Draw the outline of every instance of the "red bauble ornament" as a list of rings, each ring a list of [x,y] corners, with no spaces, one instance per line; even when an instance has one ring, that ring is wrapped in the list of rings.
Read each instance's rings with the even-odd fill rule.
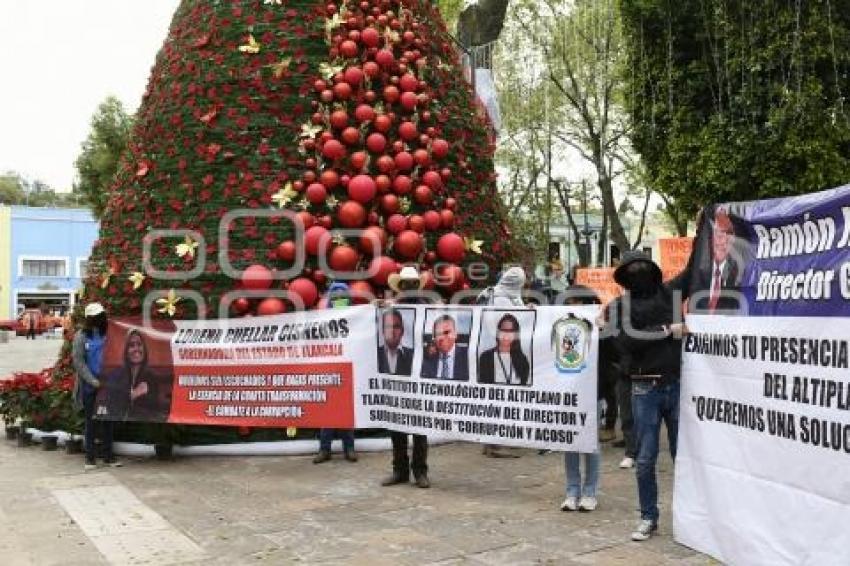
[[[329,255],[328,260],[328,265],[335,271],[341,271],[348,272],[356,269],[359,258],[359,254],[351,247],[347,245],[342,245],[334,248]]]
[[[348,113],[343,110],[337,110],[332,113],[330,117],[330,122],[332,127],[338,130],[345,128],[348,125],[349,119]]]
[[[359,67],[349,67],[344,74],[344,78],[345,82],[349,84],[353,88],[359,88],[364,78],[364,74],[363,70]]]
[[[452,232],[440,237],[437,243],[436,250],[440,258],[445,261],[454,263],[458,263],[463,260],[465,253],[465,246],[463,238],[456,233]]]
[[[304,230],[308,229],[315,224],[315,217],[307,211],[301,211],[296,214],[296,222],[300,222],[303,226]]]
[[[349,290],[354,303],[357,304],[365,304],[374,299],[374,293],[371,285],[366,280],[358,280],[356,281],[352,281],[349,285]]]
[[[441,219],[441,227],[448,229],[453,228],[455,220],[455,216],[453,211],[448,209],[442,209],[439,214]]]
[[[355,172],[358,172],[364,169],[368,158],[368,154],[363,151],[358,151],[351,154],[350,159],[350,163]]]
[[[422,182],[429,187],[434,190],[439,190],[442,186],[442,179],[439,173],[435,171],[431,170],[424,173],[422,177]]]
[[[262,316],[282,314],[286,311],[285,303],[280,299],[273,297],[262,299],[257,308],[257,315]]]
[[[334,160],[339,159],[345,156],[346,152],[345,148],[342,143],[334,139],[326,141],[322,147],[322,155],[328,159]]]
[[[354,177],[349,181],[347,189],[349,197],[357,202],[365,204],[375,198],[377,191],[376,183],[371,176],[361,174]]]
[[[433,195],[432,191],[428,186],[424,185],[418,185],[414,191],[414,195],[413,196],[416,203],[422,205],[427,205],[431,203],[433,199]]]
[[[294,260],[296,256],[296,247],[294,241],[285,241],[280,243],[276,249],[276,254],[279,259],[283,261],[290,262]]]
[[[320,181],[329,191],[339,185],[340,179],[338,174],[335,170],[331,169],[325,169],[320,176]]]
[[[456,199],[452,197],[447,197],[444,203],[445,208],[449,209],[450,210],[454,210],[456,207],[457,203]]]
[[[305,277],[300,277],[289,283],[288,291],[294,295],[301,298],[305,307],[310,308],[316,303],[319,294],[316,285],[312,280]]]
[[[317,269],[313,271],[311,276],[313,281],[319,286],[324,286],[327,281],[327,276],[321,269]]]
[[[394,194],[389,193],[385,194],[381,197],[381,209],[386,213],[390,214],[399,212],[400,207],[400,203],[398,197]]]
[[[447,156],[450,148],[449,144],[446,140],[437,138],[433,141],[431,146],[431,150],[434,157],[441,159]]]
[[[375,180],[378,192],[382,194],[387,192],[391,186],[391,181],[389,176],[383,174],[376,176]]]
[[[423,258],[425,262],[429,264],[433,264],[437,260],[437,256],[435,252],[433,251],[429,251],[425,253],[424,258]]]
[[[401,106],[408,111],[413,111],[416,107],[418,103],[418,98],[416,94],[411,92],[405,92],[399,98]]]
[[[341,226],[347,228],[356,228],[362,226],[366,219],[366,209],[358,202],[350,200],[340,205],[337,211],[337,218]]]
[[[399,86],[402,91],[409,92],[416,91],[419,85],[418,79],[413,75],[408,73],[400,77]]]
[[[347,127],[341,132],[340,137],[343,143],[350,146],[353,145],[358,144],[360,140],[360,133],[358,129],[353,127]]]
[[[442,265],[438,272],[439,277],[436,279],[436,283],[446,290],[453,291],[461,289],[465,281],[463,270],[458,265]]]
[[[439,229],[441,225],[441,219],[440,214],[434,210],[430,210],[423,213],[423,219],[425,223],[425,226],[428,231],[435,231]]]
[[[349,58],[353,58],[357,56],[359,50],[357,45],[354,41],[348,40],[344,40],[339,46],[339,51],[342,56]]]
[[[388,231],[392,234],[396,235],[402,232],[407,228],[407,219],[405,216],[396,213],[391,215],[386,222],[386,227]]]
[[[359,240],[359,248],[365,253],[376,256],[384,253],[387,243],[387,235],[385,230],[378,226],[368,226],[362,233]]]
[[[333,86],[333,91],[334,95],[337,100],[347,100],[351,97],[353,89],[352,89],[351,85],[346,82],[341,82]]]
[[[377,168],[383,173],[389,173],[394,170],[395,164],[393,158],[388,155],[382,155],[377,159],[376,164]]]
[[[386,286],[389,275],[398,271],[398,266],[394,260],[386,256],[377,256],[371,261],[369,266],[370,280],[377,285]]]
[[[398,88],[392,85],[388,85],[390,86],[385,87],[383,93],[383,97],[386,102],[390,104],[394,103],[399,100],[400,92]]]
[[[380,40],[380,33],[374,28],[369,27],[361,31],[360,38],[361,42],[367,47],[378,47]]]
[[[369,150],[374,153],[378,153],[383,152],[386,147],[386,138],[383,134],[379,133],[373,133],[368,136],[366,141],[366,145]]]
[[[355,117],[357,121],[361,123],[365,123],[371,121],[375,118],[376,113],[373,107],[367,104],[360,104],[355,111]]]
[[[383,49],[378,51],[375,55],[375,62],[382,67],[386,68],[390,68],[395,62],[395,58],[393,52],[387,49]]]
[[[423,243],[420,234],[413,230],[404,230],[396,236],[393,247],[397,254],[404,259],[412,260],[416,258],[422,250]]]
[[[408,176],[404,175],[398,175],[393,181],[393,189],[396,193],[401,195],[406,194],[410,192],[412,188],[412,181]]]
[[[401,151],[395,155],[394,159],[395,163],[395,167],[400,171],[407,171],[412,170],[414,162],[412,154],[406,151]]]
[[[374,62],[371,61],[364,63],[363,68],[365,74],[371,78],[377,77],[380,73],[380,68],[378,64]]]
[[[308,254],[313,255],[317,255],[320,244],[325,240],[330,240],[330,235],[326,227],[317,225],[306,230],[304,238],[305,248]],[[322,245],[327,246],[327,242]]]
[[[374,120],[374,124],[375,128],[378,132],[387,133],[390,129],[392,125],[392,120],[387,114],[381,114],[376,116]]]
[[[324,202],[327,196],[327,189],[323,184],[319,183],[312,183],[307,187],[306,194],[307,200],[313,204],[320,204]]]
[[[421,167],[427,167],[430,163],[430,157],[427,150],[421,148],[414,151],[414,162]]]
[[[425,231],[425,222],[423,217],[417,214],[413,214],[408,217],[408,225],[410,229],[418,233],[421,233]]]
[[[418,137],[418,131],[415,124],[412,122],[406,121],[399,125],[398,132],[401,138],[407,141],[412,141]]]
[[[238,297],[231,303],[231,307],[235,313],[239,314],[243,314],[247,312],[250,308],[250,302],[247,298],[243,297]]]
[[[243,288],[251,290],[265,290],[271,287],[273,279],[272,273],[269,269],[262,265],[254,264],[245,269],[242,275],[241,281]]]

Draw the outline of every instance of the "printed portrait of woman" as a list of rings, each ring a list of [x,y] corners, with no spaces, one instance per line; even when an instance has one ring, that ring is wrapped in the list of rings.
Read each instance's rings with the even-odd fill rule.
[[[124,344],[123,365],[113,370],[108,376],[106,381],[109,414],[114,417],[132,420],[165,420],[169,414],[170,390],[165,387],[171,380],[155,371],[149,365],[149,352],[143,334],[137,330],[129,330]]]
[[[504,312],[498,320],[495,332],[495,338],[496,346],[484,351],[479,355],[478,364],[478,383],[482,384],[531,386],[530,364],[528,357],[523,350],[521,339],[522,330],[518,318],[513,314]]]

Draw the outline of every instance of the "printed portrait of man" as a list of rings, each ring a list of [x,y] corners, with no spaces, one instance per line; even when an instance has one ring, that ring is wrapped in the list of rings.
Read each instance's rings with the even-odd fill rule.
[[[735,235],[733,223],[726,209],[718,206],[711,221],[711,261],[710,268],[707,264],[700,271],[700,289],[709,293],[697,302],[697,309],[712,313],[716,311],[733,311],[739,308],[739,303],[737,291],[739,287],[741,278],[741,270],[735,254]]]
[[[468,346],[457,345],[458,335],[458,324],[454,314],[444,313],[435,318],[432,328],[431,341],[424,353],[420,376],[425,378],[461,381],[467,381],[469,377]]]
[[[383,345],[379,345],[377,350],[378,360],[378,369],[379,373],[411,376],[413,357],[413,350],[403,345],[402,342],[405,335],[405,323],[403,314],[401,309],[387,309],[380,312],[380,329]],[[413,313],[409,309],[403,309]]]

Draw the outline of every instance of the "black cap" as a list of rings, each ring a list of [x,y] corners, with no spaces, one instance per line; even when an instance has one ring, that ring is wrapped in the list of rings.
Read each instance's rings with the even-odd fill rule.
[[[633,250],[624,253],[621,263],[616,269],[614,273],[614,279],[620,285],[625,288],[629,288],[629,282],[626,270],[629,265],[640,262],[644,262],[650,265],[655,276],[658,284],[662,283],[663,277],[660,269],[650,256],[641,251]]]

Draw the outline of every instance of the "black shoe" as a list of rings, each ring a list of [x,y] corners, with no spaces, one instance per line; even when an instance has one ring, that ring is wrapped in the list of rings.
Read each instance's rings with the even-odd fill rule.
[[[320,450],[318,454],[314,457],[313,462],[315,464],[319,464],[331,460],[331,455],[330,451],[326,450]]]
[[[344,456],[345,460],[346,460],[353,463],[358,461],[358,458],[356,454],[353,449],[351,450],[345,450],[344,452]]]
[[[405,484],[409,482],[409,474],[403,474],[398,472],[394,472],[390,475],[381,481],[381,486],[390,486],[400,484]]]
[[[617,440],[612,443],[612,446],[616,448],[624,448],[625,446],[625,440],[621,439],[622,440]]]
[[[415,483],[416,487],[421,488],[430,488],[430,482],[426,474],[421,474],[415,477]]]

